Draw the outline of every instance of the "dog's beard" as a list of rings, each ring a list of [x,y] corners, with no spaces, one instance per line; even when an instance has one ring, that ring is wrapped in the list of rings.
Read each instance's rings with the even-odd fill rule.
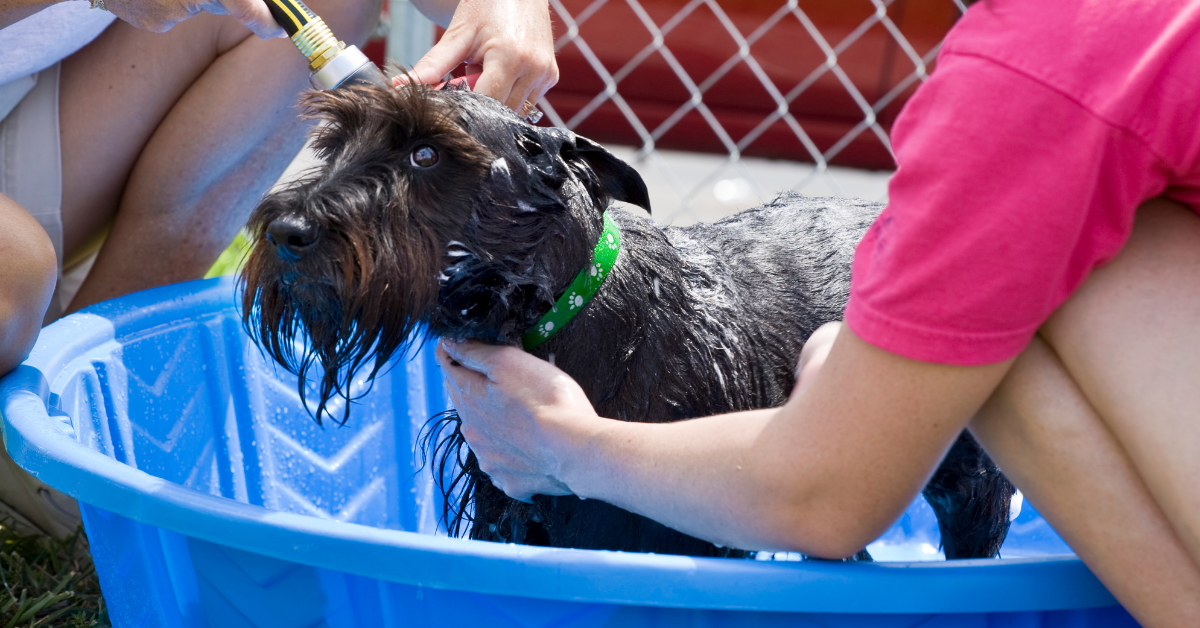
[[[370,390],[370,384],[394,355],[407,353],[414,343],[423,339],[412,334],[424,321],[436,295],[436,282],[432,280],[425,285],[400,286],[395,270],[407,267],[399,260],[414,261],[430,256],[388,246],[385,238],[367,233],[340,234],[338,242],[322,243],[320,252],[294,264],[281,260],[260,234],[242,275],[243,324],[265,353],[299,378],[298,394],[320,425],[326,417],[341,425],[348,421],[351,403]],[[365,372],[365,386],[352,393],[352,383]],[[310,403],[309,380],[315,384],[315,410]],[[343,399],[340,411],[331,412],[331,400]]]
[[[486,481],[487,477],[478,466],[478,462],[461,432],[461,422],[456,410],[451,409],[434,415],[423,427],[417,438],[424,464],[430,464],[435,487],[442,497],[441,522],[452,537],[460,537],[474,521],[471,504],[481,482]]]

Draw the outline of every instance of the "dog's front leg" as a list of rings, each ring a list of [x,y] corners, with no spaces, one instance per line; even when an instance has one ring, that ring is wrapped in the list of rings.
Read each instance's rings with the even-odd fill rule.
[[[937,517],[946,559],[991,558],[996,556],[1007,535],[1009,527],[1009,506],[1015,489],[969,432],[964,431],[955,442],[923,492]]]

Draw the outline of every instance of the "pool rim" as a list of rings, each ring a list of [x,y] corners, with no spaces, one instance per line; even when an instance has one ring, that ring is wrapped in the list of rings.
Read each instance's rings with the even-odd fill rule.
[[[857,564],[851,563],[747,561],[587,550],[543,548],[455,539],[321,519],[308,515],[280,512],[189,489],[125,465],[74,440],[68,427],[46,410],[52,381],[75,360],[112,342],[131,339],[185,318],[220,315],[234,304],[234,280],[221,278],[173,285],[133,294],[88,308],[44,329],[33,352],[23,365],[0,380],[0,409],[5,447],[18,464],[58,490],[98,508],[184,535],[288,561],[406,584],[482,593],[582,602],[722,610],[833,613],[972,613],[1093,608],[1117,605],[1116,600],[1075,555],[968,561]]]

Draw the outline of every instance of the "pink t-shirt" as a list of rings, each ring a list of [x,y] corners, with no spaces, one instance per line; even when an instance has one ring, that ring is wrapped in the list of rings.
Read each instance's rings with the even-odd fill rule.
[[[892,130],[898,169],[889,185],[890,202],[856,250],[846,323],[867,342],[904,356],[925,361],[964,365],[993,363],[1017,356],[1049,315],[1077,289],[1092,269],[1112,259],[1127,241],[1138,204],[1161,194],[1200,209],[1200,0],[984,0],[971,7],[945,40],[936,71],[907,104]]]

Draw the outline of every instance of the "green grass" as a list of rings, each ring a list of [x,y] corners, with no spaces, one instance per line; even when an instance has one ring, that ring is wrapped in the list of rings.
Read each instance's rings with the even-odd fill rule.
[[[205,279],[226,275],[238,274],[245,262],[251,248],[250,242],[245,231],[238,233],[234,240],[220,256],[215,263],[204,276]]]
[[[97,577],[90,555],[86,550],[86,538],[81,527],[71,537],[61,540],[39,535],[24,535],[0,523],[0,628],[76,628],[111,627]]]

